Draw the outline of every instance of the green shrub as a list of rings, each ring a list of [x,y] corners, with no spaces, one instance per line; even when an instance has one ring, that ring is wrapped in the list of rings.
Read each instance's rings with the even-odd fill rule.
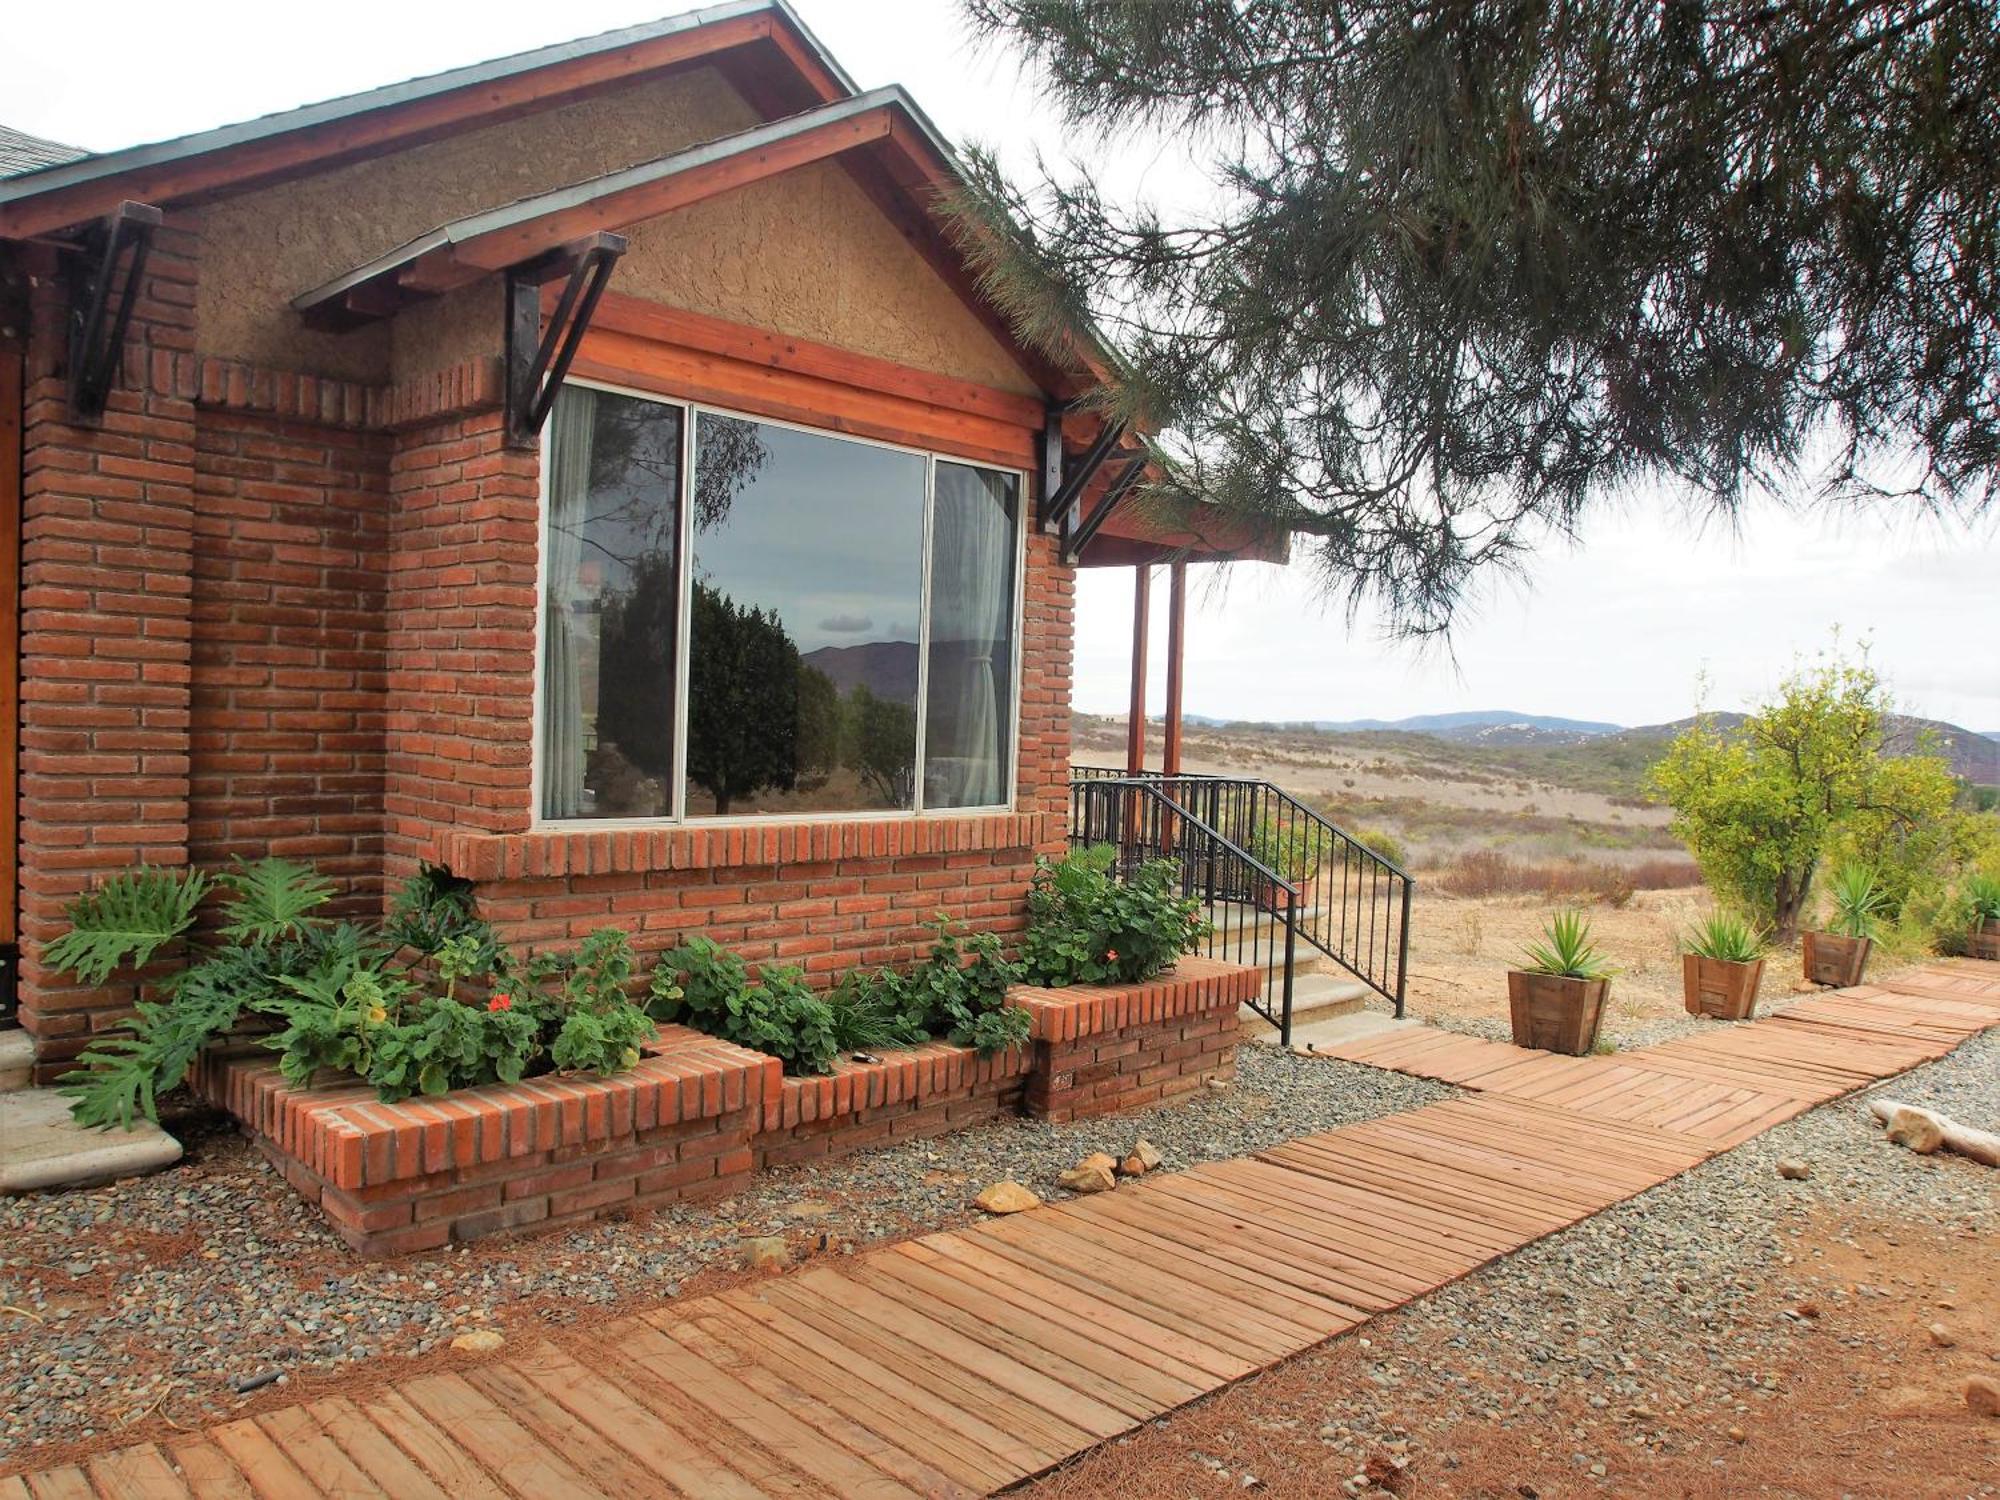
[[[704,937],[696,936],[662,956],[652,975],[650,1013],[658,1020],[678,1021],[746,1047],[779,1057],[790,1074],[823,1074],[831,1071],[841,1049],[833,1004],[812,992],[797,968],[775,967],[764,970],[754,985],[741,958]]]
[[[1408,869],[1408,857],[1406,848],[1403,842],[1385,829],[1378,827],[1360,827],[1351,831],[1352,838],[1388,862],[1404,869]]]
[[[1149,861],[1121,881],[1111,874],[1116,851],[1103,844],[1054,861],[1039,856],[1029,892],[1030,927],[1022,949],[1022,967],[1030,981],[1054,988],[1077,983],[1136,982],[1153,977],[1196,948],[1208,929],[1196,900],[1179,895],[1177,866],[1170,860]]]
[[[138,1004],[131,1035],[98,1041],[62,1081],[78,1121],[91,1125],[129,1124],[134,1114],[156,1115],[158,1096],[179,1084],[203,1047],[250,1015],[272,1018],[281,1026],[264,1044],[279,1052],[281,1072],[297,1085],[325,1069],[373,1083],[384,1102],[563,1068],[611,1073],[634,1065],[653,1024],[624,993],[632,958],[623,933],[592,933],[575,955],[545,955],[518,963],[473,911],[467,884],[428,866],[406,883],[382,924],[332,923],[319,914],[334,888],[309,867],[269,858],[214,874],[139,872],[114,877],[70,904],[71,928],[48,949],[50,963],[97,983],[121,965],[144,966],[193,926],[198,905],[211,890],[222,893],[217,928],[156,984],[163,998]]]
[[[999,936],[987,932],[963,939],[941,913],[928,961],[905,974],[885,968],[852,971],[824,998],[812,993],[796,969],[768,969],[757,984],[750,984],[742,959],[704,938],[694,938],[664,958],[654,976],[655,1013],[784,1059],[788,1073],[830,1072],[840,1052],[914,1046],[938,1036],[986,1054],[1026,1041],[1029,1014],[1005,1007],[1007,989],[1019,979],[1019,969],[1005,959]]]
[[[1260,818],[1251,832],[1246,852],[1274,873],[1291,882],[1300,883],[1310,879],[1319,871],[1319,842],[1299,823],[1281,824],[1269,818]]]

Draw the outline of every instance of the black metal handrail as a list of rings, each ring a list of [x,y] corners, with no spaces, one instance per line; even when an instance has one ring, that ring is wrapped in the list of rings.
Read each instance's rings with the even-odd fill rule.
[[[1414,880],[1401,866],[1357,840],[1316,811],[1268,781],[1195,773],[1128,773],[1101,767],[1075,767],[1072,787],[1134,782],[1154,788],[1222,842],[1240,851],[1260,869],[1276,872],[1292,890],[1288,932],[1306,941],[1393,1005],[1397,1017],[1405,1014],[1409,936]],[[1224,872],[1210,899],[1280,916],[1277,890],[1250,876],[1246,864]]]
[[[1118,778],[1078,778],[1071,782],[1070,843],[1077,848],[1109,844],[1116,852],[1115,870],[1126,876],[1148,861],[1164,859],[1175,863],[1182,894],[1202,901],[1210,909],[1234,890],[1261,889],[1276,920],[1211,926],[1201,950],[1209,956],[1267,970],[1266,982],[1252,1006],[1279,1030],[1282,1044],[1290,1045],[1299,893],[1292,883],[1212,827],[1152,781]],[[1281,942],[1283,962],[1274,964]]]

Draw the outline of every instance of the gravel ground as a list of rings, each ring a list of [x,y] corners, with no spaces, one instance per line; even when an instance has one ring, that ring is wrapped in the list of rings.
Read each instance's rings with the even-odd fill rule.
[[[1057,1175],[1093,1149],[1122,1152],[1142,1134],[1162,1151],[1168,1169],[1241,1154],[1296,1136],[1416,1107],[1453,1092],[1441,1085],[1358,1066],[1243,1046],[1235,1083],[1141,1115],[1067,1125],[1015,1120],[853,1157],[825,1166],[774,1171],[734,1198],[531,1238],[495,1242],[383,1264],[356,1260],[246,1143],[212,1116],[170,1122],[189,1149],[180,1168],[101,1189],[0,1200],[0,1386],[13,1394],[0,1421],[0,1463],[25,1461],[32,1446],[93,1438],[154,1414],[185,1425],[235,1409],[238,1383],[286,1372],[337,1371],[371,1355],[418,1355],[473,1325],[524,1329],[635,1309],[674,1295],[704,1272],[735,1268],[744,1236],[786,1233],[801,1250],[850,1246],[967,1221],[969,1199],[991,1181],[1011,1177],[1053,1197]]]
[[[1948,1155],[1920,1157],[1889,1144],[1860,1095],[1813,1111],[1570,1229],[1530,1245],[1358,1331],[1102,1450],[1035,1487],[1053,1496],[1222,1492],[1239,1487],[1281,1495],[1387,1495],[1359,1481],[1372,1462],[1406,1496],[1688,1494],[1687,1471],[1714,1475],[1700,1495],[2000,1496],[2000,1432],[1980,1430],[1955,1393],[1969,1373],[2000,1374],[2000,1323],[1994,1302],[2000,1197],[1993,1171]],[[1874,1091],[1990,1127],[2000,1122],[2000,1034],[1991,1033]],[[1786,1473],[1774,1489],[1737,1470],[1757,1461]],[[1956,1344],[1938,1349],[1924,1331],[1936,1319],[1959,1330]],[[1781,1180],[1775,1164],[1790,1157],[1812,1166],[1807,1181]],[[1892,1479],[1857,1472],[1856,1442]],[[1934,1423],[1935,1456],[1915,1425]]]

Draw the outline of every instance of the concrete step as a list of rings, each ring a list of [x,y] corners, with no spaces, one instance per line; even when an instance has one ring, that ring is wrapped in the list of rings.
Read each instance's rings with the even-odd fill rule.
[[[153,1171],[177,1161],[183,1153],[180,1143],[152,1122],[139,1118],[131,1130],[97,1130],[80,1126],[70,1117],[68,1098],[52,1089],[24,1088],[0,1094],[0,1192],[11,1193],[94,1184]]]
[[[1351,1014],[1316,1020],[1307,1026],[1294,1026],[1292,1050],[1302,1055],[1313,1055],[1328,1051],[1340,1045],[1387,1032],[1405,1030],[1427,1024],[1419,1020],[1407,1018],[1399,1020],[1392,1015],[1381,1011],[1364,1010]]]
[[[1295,974],[1293,994],[1293,1033],[1295,1040],[1302,1027],[1363,1011],[1372,992],[1358,982],[1333,974]],[[1242,1040],[1275,1045],[1280,1032],[1264,1016],[1246,1005],[1240,1011]]]
[[[28,1087],[31,1078],[34,1053],[32,1038],[25,1030],[18,1027],[0,1028],[0,1094]]]

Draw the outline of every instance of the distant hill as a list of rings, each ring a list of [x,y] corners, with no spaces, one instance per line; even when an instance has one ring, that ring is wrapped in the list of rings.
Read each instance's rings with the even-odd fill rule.
[[[1546,776],[1564,784],[1629,796],[1638,795],[1646,773],[1672,739],[1694,722],[1693,716],[1662,724],[1628,727],[1606,722],[1490,710],[1415,716],[1398,720],[1367,719],[1254,724],[1190,715],[1187,722],[1212,728],[1321,733],[1340,737],[1395,736],[1442,744],[1489,764],[1489,769]],[[1977,785],[2000,785],[2000,736],[1983,735],[1946,722],[1902,717],[1893,720],[1887,747],[1902,754],[1914,750],[1926,730],[1958,776]],[[1716,712],[1707,717],[1725,730],[1743,723],[1742,713]]]
[[[881,641],[849,646],[828,646],[802,654],[801,661],[827,675],[843,697],[859,685],[866,685],[874,695],[901,703],[914,703],[917,697],[919,648],[915,642]]]
[[[1504,710],[1483,710],[1414,716],[1397,720],[1365,719],[1342,721],[1311,721],[1309,727],[1330,732],[1387,731],[1435,734],[1444,738],[1494,741],[1495,732],[1531,738],[1534,732],[1557,732],[1586,736],[1618,732],[1623,726],[1610,722],[1582,720]]]

